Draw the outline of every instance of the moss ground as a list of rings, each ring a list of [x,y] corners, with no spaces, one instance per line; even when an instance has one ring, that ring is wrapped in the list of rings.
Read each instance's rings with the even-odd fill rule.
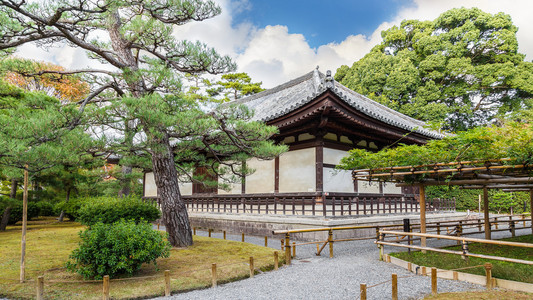
[[[249,276],[249,257],[254,257],[255,268],[259,270],[268,270],[273,268],[273,253],[275,249],[257,246],[246,243],[194,236],[194,245],[187,248],[172,248],[170,257],[158,259],[157,268],[152,265],[144,265],[134,280],[123,278],[112,279],[110,285],[110,296],[115,299],[156,297],[164,294],[163,270],[170,270],[171,278],[171,289],[173,294],[193,289],[205,288],[211,286],[211,265],[217,263],[218,279],[220,283],[241,279]],[[27,234],[26,278],[32,280],[40,276],[45,276],[45,299],[102,299],[102,282],[92,283],[84,281],[79,275],[67,271],[64,266],[72,250],[76,248],[79,241],[78,232],[85,228],[76,222],[58,223],[49,218],[41,218],[30,223]],[[22,284],[15,280],[19,278],[20,262],[21,226],[11,226],[4,232],[0,232],[0,296],[6,296],[10,298],[35,298],[35,283],[31,281]]]

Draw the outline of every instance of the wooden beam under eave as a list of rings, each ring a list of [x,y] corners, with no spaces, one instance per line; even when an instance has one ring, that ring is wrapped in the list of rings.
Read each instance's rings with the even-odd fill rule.
[[[488,195],[488,191],[487,187],[483,187],[483,203],[484,215],[485,235],[485,239],[491,240],[491,228],[489,218],[489,206]]]
[[[420,232],[422,233],[426,233],[426,205],[425,192],[425,188],[422,184],[419,187],[419,193],[420,199],[419,197],[420,213]],[[421,237],[421,247],[426,247],[426,239],[425,237]],[[421,251],[424,253],[427,251],[423,250]]]

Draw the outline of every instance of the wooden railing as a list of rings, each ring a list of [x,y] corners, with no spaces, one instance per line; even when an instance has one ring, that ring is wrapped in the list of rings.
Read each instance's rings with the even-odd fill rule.
[[[420,234],[412,231],[420,231],[420,224],[399,223],[397,224],[358,226],[330,227],[300,229],[284,230],[278,230],[272,231],[273,235],[284,235],[282,242],[282,249],[285,253],[286,262],[291,265],[291,257],[295,256],[295,246],[313,244],[317,244],[317,250],[316,255],[320,255],[323,249],[329,244],[329,255],[333,258],[333,243],[338,242],[353,241],[357,240],[374,239],[378,242],[388,243],[392,245],[411,246],[413,242],[420,239]],[[435,222],[428,222],[426,227],[429,232],[437,232],[437,234],[426,233],[426,238],[441,238],[444,236],[463,241],[464,235],[473,234],[480,234],[484,225],[480,219],[468,220],[451,220]],[[508,216],[508,220],[502,220],[503,217],[491,217],[489,224],[492,226],[507,224],[506,228],[494,229],[491,231],[510,231],[513,237],[516,229],[524,229],[532,227],[531,218],[526,218],[525,215],[515,215],[513,216]],[[296,234],[314,233],[328,231],[328,240],[299,243],[291,243],[290,238]],[[369,235],[355,238],[335,239],[333,235],[334,231],[359,230],[364,230],[367,232],[372,229],[375,229],[375,235]],[[393,231],[396,233],[403,233],[394,236],[388,235],[389,240],[385,241],[385,237],[380,234],[384,229],[391,230],[399,230],[403,229],[405,231]],[[479,232],[463,232],[468,228],[475,228],[479,228]],[[406,241],[408,245],[399,244]],[[524,226],[516,226],[520,224]],[[413,246],[415,250],[417,246]]]
[[[318,215],[327,216],[371,215],[380,214],[405,213],[417,212],[421,209],[415,196],[405,196],[386,194],[313,193],[278,193],[276,194],[235,194],[231,195],[205,194],[182,196],[189,211],[196,212],[235,213],[261,214],[314,216]],[[455,211],[455,199],[434,199],[426,205],[426,211]]]

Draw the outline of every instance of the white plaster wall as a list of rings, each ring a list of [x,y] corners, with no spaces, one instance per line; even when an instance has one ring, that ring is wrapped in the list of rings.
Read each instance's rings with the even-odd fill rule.
[[[279,169],[279,192],[283,193],[296,192],[316,192],[316,171],[315,167],[316,161],[316,153],[315,148],[307,148],[309,149],[304,149],[286,152],[280,156]]]
[[[358,183],[358,193],[379,193],[379,182],[374,182],[376,181],[371,182],[359,180]]]
[[[144,179],[145,177],[144,188],[144,197],[157,197],[157,188],[156,186],[153,172],[149,172],[151,173],[146,173]]]
[[[337,192],[354,193],[354,185],[352,180],[351,171],[347,170],[336,170],[332,168],[324,168],[323,175],[323,186],[324,192]]]
[[[181,195],[192,195],[192,183],[190,182],[179,182],[179,187]]]
[[[241,194],[242,190],[242,184],[238,183],[233,183],[235,184],[231,184],[231,189],[228,191],[222,189],[218,189],[218,194]]]
[[[323,159],[323,163],[328,164],[332,164],[336,165],[340,163],[340,160],[344,157],[348,155],[348,152],[346,151],[328,148],[324,148],[323,151],[324,154]]]
[[[157,187],[155,183],[155,180],[153,172],[150,172],[145,174],[144,197],[157,197]],[[192,195],[192,183],[188,182],[183,182],[179,181],[179,187],[181,195]]]
[[[275,181],[275,164],[274,160],[264,161],[266,160],[260,160],[253,158],[247,161],[247,166],[255,170],[254,173],[246,176],[246,192],[251,194],[256,193],[274,193]]]
[[[395,183],[388,182],[384,182],[383,185],[383,193],[388,194],[402,194],[402,191],[401,187],[396,187]]]

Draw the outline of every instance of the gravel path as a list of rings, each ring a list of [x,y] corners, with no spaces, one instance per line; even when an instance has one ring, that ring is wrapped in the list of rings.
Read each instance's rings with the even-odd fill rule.
[[[334,258],[330,260],[327,246],[321,256],[314,255],[316,248],[315,244],[297,247],[297,256],[293,261],[293,265],[283,267],[276,271],[259,274],[252,278],[222,285],[214,289],[199,290],[167,297],[153,298],[158,300],[179,299],[271,299],[275,298],[294,299],[359,299],[360,284],[365,283],[369,286],[390,280],[392,273],[398,273],[398,281],[399,299],[420,299],[431,293],[430,286],[430,278],[425,276],[414,276],[406,278],[400,277],[414,275],[404,269],[378,260],[378,251],[372,240],[359,241],[336,243],[334,247]],[[447,292],[485,289],[481,286],[457,281],[438,279],[438,293]],[[367,289],[368,299],[391,299],[391,282]],[[256,237],[246,236],[246,242],[264,246],[264,237]],[[438,240],[428,240],[428,246],[441,246],[454,244],[448,241]],[[502,232],[493,233],[493,238],[501,238],[510,236],[509,232]],[[385,247],[386,253],[402,251],[399,248]],[[228,239],[240,241],[241,235],[227,235]],[[279,239],[271,239],[272,247],[279,248]],[[530,233],[530,229],[517,230],[517,235]],[[198,235],[207,236],[207,233],[198,231]],[[214,233],[212,237],[219,237],[220,233]],[[484,237],[480,235],[469,235],[469,237]]]

